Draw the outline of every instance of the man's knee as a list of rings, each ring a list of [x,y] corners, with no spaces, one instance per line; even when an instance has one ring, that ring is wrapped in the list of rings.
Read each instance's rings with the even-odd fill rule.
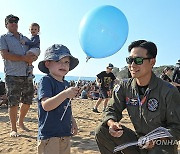
[[[109,131],[108,126],[106,126],[102,124],[101,124],[96,128],[95,133],[95,135],[96,141],[100,150],[102,153],[106,153],[110,151],[113,152],[114,148],[119,145],[130,142],[137,141],[137,137],[135,133],[131,129],[127,128],[124,126],[122,126],[123,130],[123,135],[120,137],[119,138],[111,136],[109,133]],[[135,154],[139,154],[139,151],[137,147],[130,147],[122,151],[128,154],[132,154],[132,151]]]
[[[108,133],[110,132],[108,132],[108,128],[106,128],[106,126],[101,123],[96,127],[95,132],[95,137],[98,138],[102,136],[103,134],[103,136]]]

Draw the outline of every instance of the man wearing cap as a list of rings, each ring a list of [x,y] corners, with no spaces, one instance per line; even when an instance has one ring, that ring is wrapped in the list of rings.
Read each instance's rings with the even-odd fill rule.
[[[7,95],[9,107],[9,116],[11,124],[11,129],[10,136],[13,137],[18,137],[16,122],[23,130],[27,130],[25,127],[23,122],[32,102],[33,94],[33,85],[32,81],[30,81],[28,83],[26,69],[27,71],[27,63],[33,62],[37,59],[36,56],[32,55],[25,55],[26,51],[28,50],[28,46],[20,44],[20,40],[28,41],[28,38],[24,36],[20,33],[18,31],[18,23],[19,19],[18,17],[11,14],[11,15],[6,16],[5,21],[5,27],[7,28],[8,32],[0,37],[0,47],[1,55],[3,59],[4,63],[5,79],[7,91]],[[18,106],[21,101],[22,105],[20,107],[19,118],[17,123],[17,118]]]
[[[114,82],[116,78],[112,72],[113,66],[113,64],[109,63],[107,67],[106,66],[106,71],[103,71],[97,75],[96,81],[98,86],[100,87],[100,94],[99,98],[96,103],[97,104],[93,107],[92,111],[97,113],[101,113],[98,111],[98,107],[103,100],[104,102],[104,107],[103,111],[105,111],[107,104],[108,101],[111,96],[112,91],[114,83]]]
[[[157,49],[156,45],[152,42],[144,40],[138,40],[131,43],[128,48],[129,55],[126,59],[127,64],[132,77],[127,80],[123,81],[115,87],[113,91],[113,95],[110,101],[101,124],[97,127],[96,134],[96,140],[101,153],[102,154],[109,154],[113,153],[115,146],[122,145],[128,143],[137,142],[140,137],[144,136],[153,130],[159,127],[165,127],[172,136],[172,138],[163,138],[158,140],[158,142],[155,140],[141,144],[139,146],[131,146],[126,148],[122,150],[122,153],[129,154],[178,154],[177,144],[180,139],[180,95],[176,87],[167,82],[165,82],[161,79],[156,76],[152,71],[153,65],[154,67],[156,61]],[[124,126],[121,120],[123,117],[122,111],[127,109],[128,114],[132,123],[134,127],[134,131]]]
[[[174,71],[172,79],[176,84],[176,86],[178,89],[180,93],[180,60],[178,60],[176,64],[177,66]]]

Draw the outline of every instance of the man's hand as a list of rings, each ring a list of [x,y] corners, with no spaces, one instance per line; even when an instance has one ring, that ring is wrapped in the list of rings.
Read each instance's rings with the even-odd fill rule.
[[[140,148],[144,149],[151,149],[155,146],[155,142],[153,141],[149,141],[151,142],[148,142]]]
[[[123,130],[120,124],[120,123],[112,121],[114,120],[109,120],[107,124],[108,124],[109,128],[109,133],[114,137],[121,137],[123,133]]]
[[[101,87],[101,83],[99,82],[97,82],[97,86],[100,87]]]
[[[25,41],[23,40],[21,40],[20,43],[24,45],[25,45]]]
[[[113,97],[112,96],[112,89],[110,89],[108,93],[109,98]]]

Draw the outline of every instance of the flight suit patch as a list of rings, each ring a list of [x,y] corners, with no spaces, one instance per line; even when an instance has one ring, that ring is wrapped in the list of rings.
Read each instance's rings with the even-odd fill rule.
[[[159,103],[155,98],[152,98],[148,100],[147,105],[148,110],[152,112],[156,111],[158,109]]]
[[[115,92],[117,93],[119,91],[120,87],[119,85],[116,85],[114,89]]]
[[[131,99],[127,97],[126,98],[126,105],[137,106],[138,104],[138,99],[136,98],[131,98]]]

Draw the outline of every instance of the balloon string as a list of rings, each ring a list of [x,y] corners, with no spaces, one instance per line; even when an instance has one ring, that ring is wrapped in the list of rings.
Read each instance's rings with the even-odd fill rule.
[[[70,99],[62,115],[60,120],[62,121],[68,108],[68,106],[69,106],[72,99]],[[77,87],[80,80],[81,76],[79,76],[76,84],[75,87]],[[88,60],[92,57],[87,56],[86,59],[86,63],[87,65]],[[84,69],[86,65],[85,66],[84,64],[83,71]]]

